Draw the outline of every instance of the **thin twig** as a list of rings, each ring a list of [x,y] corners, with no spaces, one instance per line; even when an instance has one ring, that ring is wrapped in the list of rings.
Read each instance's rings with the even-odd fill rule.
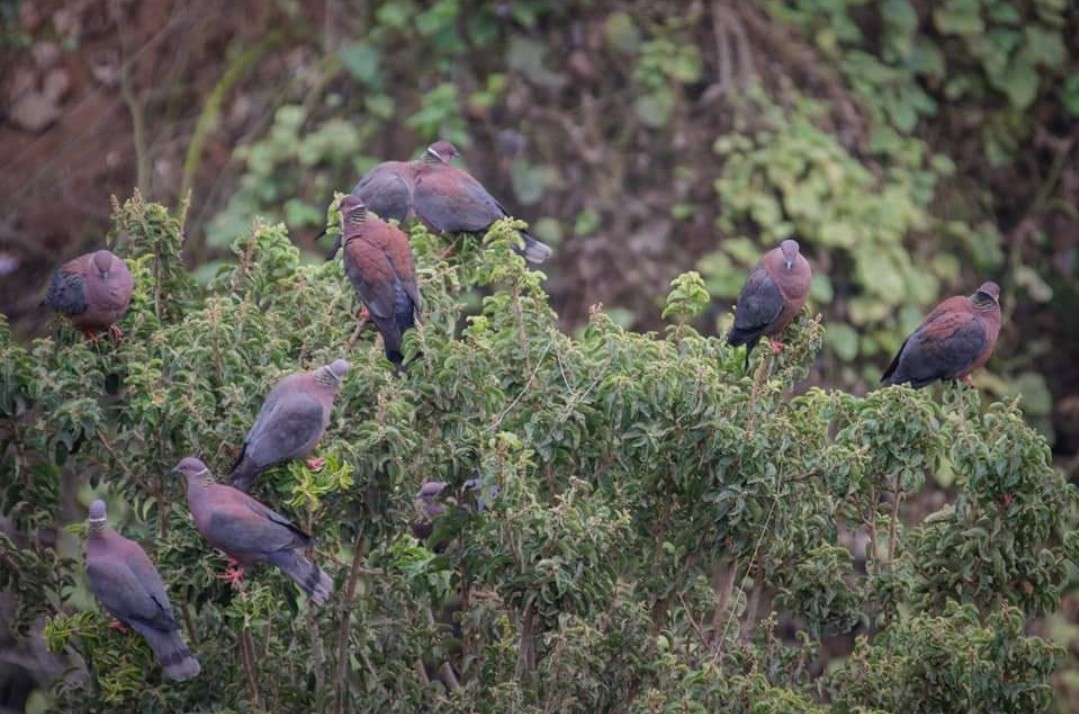
[[[315,684],[316,702],[324,692],[324,656],[322,640],[314,607],[310,605],[308,609],[308,620],[309,636],[311,644],[311,663],[314,674]]]
[[[505,417],[522,398],[527,392],[535,378],[542,363],[544,358],[553,346],[554,342],[553,340],[548,343],[520,393],[511,402],[499,415],[492,424],[489,431],[493,432],[500,426]]]
[[[254,669],[254,647],[249,626],[245,624],[242,630],[240,644],[242,662],[251,693],[251,698],[253,706],[257,709],[262,709],[257,681]]]
[[[889,527],[888,546],[888,558],[889,568],[893,571],[895,570],[894,561],[895,544],[897,524],[901,497],[900,484],[900,473],[898,470],[895,475],[894,490],[894,500]]]
[[[720,574],[719,570],[721,566],[717,566],[715,577],[714,591],[718,597],[716,608],[713,616],[711,637],[715,651],[716,656],[722,655],[723,641],[718,638],[721,620],[725,625],[730,616],[728,612],[732,593],[737,578],[738,566],[737,561],[733,560],[727,566],[726,572]]]
[[[351,614],[356,588],[360,574],[361,565],[366,549],[366,540],[362,535],[357,538],[350,573],[345,592],[342,607],[341,623],[338,636],[338,665],[335,682],[335,689],[336,711],[340,714],[345,714],[345,680],[348,669],[348,651]]]
[[[513,300],[513,310],[519,345],[525,361],[525,369],[531,370],[530,358],[528,353],[527,334],[524,325],[521,304],[521,296],[519,284],[514,284],[512,296]]]
[[[189,602],[184,601],[181,606],[181,611],[188,631],[188,635],[193,646],[197,646],[199,642],[198,633],[192,616],[190,610]]]

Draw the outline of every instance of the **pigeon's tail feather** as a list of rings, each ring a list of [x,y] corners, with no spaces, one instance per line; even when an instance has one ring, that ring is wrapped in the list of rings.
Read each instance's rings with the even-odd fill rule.
[[[198,675],[201,670],[200,665],[182,639],[178,630],[164,632],[147,628],[142,630],[145,639],[153,651],[166,676],[175,681],[181,681]]]
[[[341,235],[336,235],[330,250],[326,253],[325,260],[328,262],[334,259],[340,249],[342,240]],[[316,239],[320,238],[326,234],[325,229]]]
[[[734,346],[746,345],[746,352],[745,357],[744,370],[748,372],[751,353],[757,345],[761,337],[760,331],[749,331],[734,327],[727,337],[727,345]]]
[[[763,333],[763,328],[754,327],[746,328],[735,325],[732,329],[727,338],[727,344],[731,346],[739,346],[745,344],[749,344],[751,349],[756,346]]]
[[[272,553],[268,558],[269,562],[277,566],[291,579],[305,591],[316,604],[323,605],[333,591],[334,585],[332,579],[312,562],[293,550],[283,550]]]
[[[547,245],[533,237],[529,233],[521,231],[521,237],[523,238],[525,245],[523,253],[526,260],[531,263],[536,264],[543,263],[549,258],[552,253],[552,249]]]
[[[240,458],[234,466],[230,476],[231,480],[231,485],[241,491],[248,492],[251,486],[254,481],[262,471],[251,459],[246,456],[246,453],[242,453]]]

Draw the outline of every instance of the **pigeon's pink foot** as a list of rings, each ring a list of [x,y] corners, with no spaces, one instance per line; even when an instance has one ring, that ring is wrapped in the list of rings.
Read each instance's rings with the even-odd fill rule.
[[[778,354],[782,352],[785,348],[784,344],[776,340],[769,338],[769,346],[773,354]]]
[[[362,306],[357,314],[357,320],[360,322],[367,322],[370,318],[370,314],[368,309],[366,306]]]
[[[121,328],[117,325],[113,324],[108,328],[108,332],[112,339],[115,344],[119,344],[121,341],[123,336],[123,332]]]
[[[82,328],[83,333],[88,343],[92,346],[96,346],[104,333],[96,328]]]
[[[317,457],[306,460],[306,464],[309,469],[313,471],[319,471],[325,464],[327,460],[323,457]]]
[[[238,561],[230,557],[226,557],[227,565],[225,572],[216,576],[218,578],[227,581],[236,588],[244,577],[245,571]]]
[[[1006,493],[1001,499],[1001,503],[1006,507],[1011,505],[1014,501],[1014,495],[1010,493]]]
[[[972,379],[969,374],[959,378],[959,380],[968,386],[974,388],[975,386]]]
[[[123,623],[118,620],[114,619],[107,627],[121,633],[127,633],[128,629]]]
[[[216,576],[218,578],[228,582],[235,587],[243,580],[245,573],[242,568],[234,568],[230,566],[225,571],[225,572]]]

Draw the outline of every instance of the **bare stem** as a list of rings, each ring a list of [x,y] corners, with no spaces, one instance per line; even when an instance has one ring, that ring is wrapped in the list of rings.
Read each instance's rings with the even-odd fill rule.
[[[249,626],[245,624],[241,632],[240,647],[242,663],[248,683],[251,694],[251,699],[253,706],[257,709],[262,709],[257,681],[254,669],[254,647]]]
[[[351,613],[353,608],[353,602],[361,568],[361,564],[367,548],[366,540],[362,535],[357,538],[350,573],[343,601],[341,623],[338,638],[338,647],[337,670],[334,688],[335,692],[336,711],[340,714],[345,714],[345,680],[347,675],[349,659],[348,655]]]
[[[534,604],[528,606],[523,618],[516,670],[516,676],[519,680],[525,673],[533,671],[535,667],[536,608]]]
[[[900,481],[900,474],[897,470],[894,481],[893,498],[893,505],[889,527],[888,544],[888,561],[889,567],[893,572],[895,569],[894,560],[896,532],[901,498]]]
[[[198,645],[199,641],[198,635],[190,609],[189,603],[185,600],[180,607],[192,646]]]
[[[763,581],[759,575],[754,575],[754,584],[747,602],[746,613],[746,617],[742,624],[741,637],[747,639],[757,621],[758,610],[763,587]]]
[[[728,621],[730,616],[728,612],[735,582],[737,581],[738,566],[736,561],[724,564],[718,564],[715,570],[713,578],[713,588],[717,596],[717,605],[713,614],[711,638],[717,657],[721,654]]]
[[[527,337],[524,325],[521,303],[521,297],[519,285],[514,284],[513,289],[513,308],[514,318],[517,329],[518,342],[524,359],[526,372],[531,372],[532,368],[528,350]]]

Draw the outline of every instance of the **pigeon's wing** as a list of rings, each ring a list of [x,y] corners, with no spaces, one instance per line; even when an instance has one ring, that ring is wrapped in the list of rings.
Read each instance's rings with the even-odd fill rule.
[[[361,198],[368,209],[384,220],[396,219],[399,223],[406,221],[412,211],[412,182],[401,174],[409,169],[406,163],[394,162],[402,164],[398,166],[381,164],[373,169],[358,182],[351,193]]]
[[[481,184],[468,174],[453,167],[442,167],[421,175],[417,181],[414,198],[416,214],[427,225],[439,232],[466,232],[473,233],[485,230],[495,221],[507,215],[502,207]]]
[[[313,397],[303,392],[292,390],[277,395],[265,405],[249,435],[244,447],[244,454],[256,464],[263,467],[300,456],[305,454],[322,433],[324,413],[322,405]]]
[[[120,620],[132,626],[142,626],[161,631],[170,631],[178,628],[162,584],[151,563],[148,568],[154,572],[154,577],[148,581],[143,568],[133,569],[126,559],[118,557],[104,556],[87,561],[87,571],[92,590],[104,607]]]
[[[235,495],[225,493],[215,506],[209,520],[208,528],[213,540],[228,551],[264,555],[286,549],[305,546],[311,543],[311,538],[301,531],[283,516],[267,508],[249,497],[240,498],[247,495],[236,490]]]
[[[739,345],[759,338],[782,313],[786,301],[779,288],[764,268],[758,265],[751,271],[738,297],[736,305],[734,327],[729,338],[730,344]]]
[[[62,313],[73,316],[85,313],[88,308],[84,285],[84,277],[80,274],[61,270],[55,273],[51,279],[45,303]]]

